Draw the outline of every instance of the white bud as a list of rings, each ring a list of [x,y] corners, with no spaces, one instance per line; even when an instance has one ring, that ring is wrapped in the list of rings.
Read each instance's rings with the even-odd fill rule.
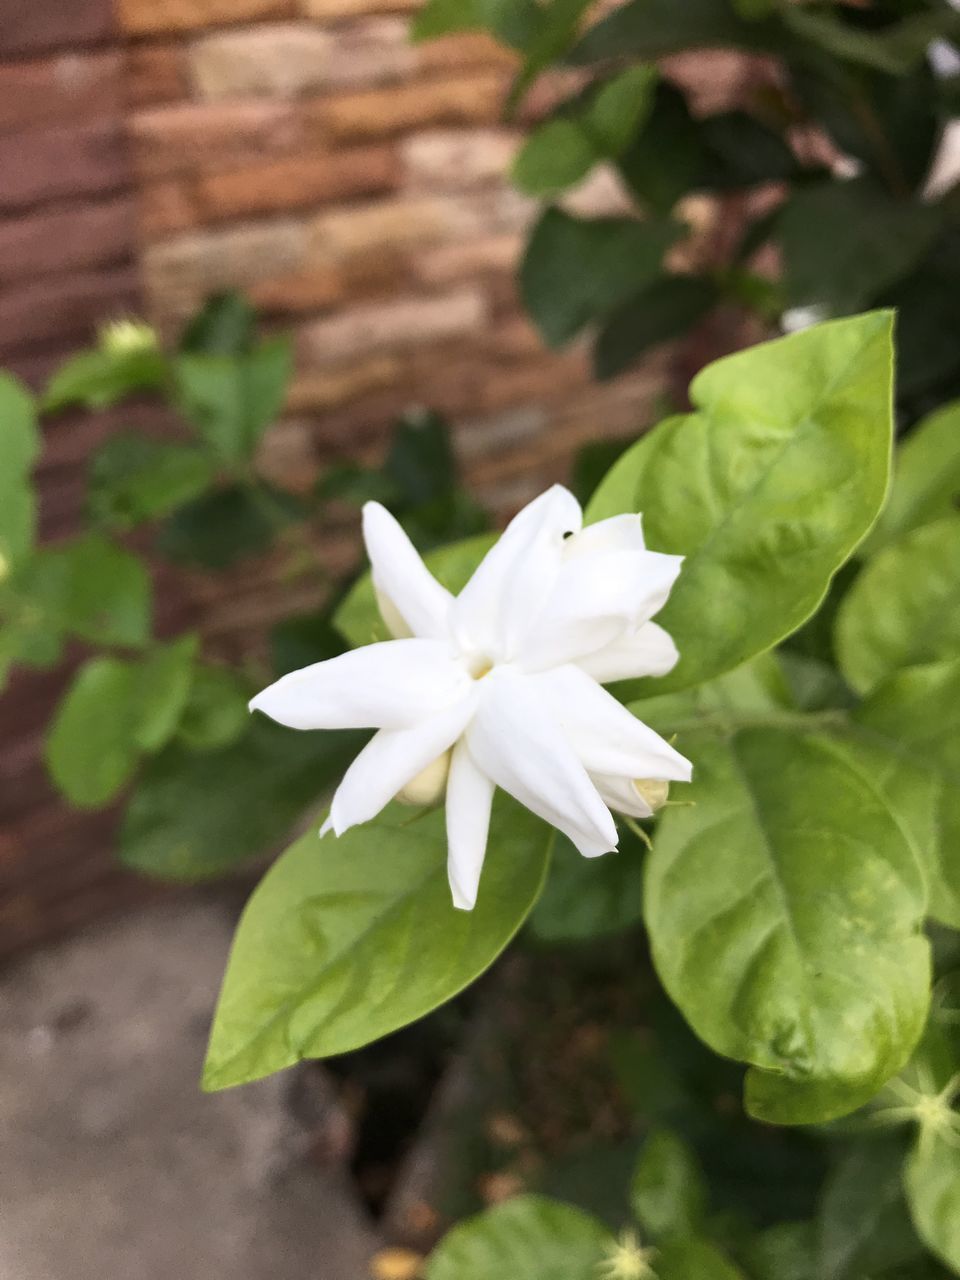
[[[669,792],[669,781],[655,779],[635,779],[632,784],[642,800],[650,807],[651,811],[655,813],[667,803]]]
[[[434,805],[440,801],[445,791],[451,754],[449,750],[436,759],[417,775],[397,794],[396,798],[399,802],[419,807]]]

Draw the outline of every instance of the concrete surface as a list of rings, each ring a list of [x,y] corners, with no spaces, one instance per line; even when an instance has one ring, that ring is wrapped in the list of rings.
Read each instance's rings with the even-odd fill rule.
[[[376,1238],[336,1160],[317,1164],[316,1138],[293,1113],[290,1100],[303,1097],[293,1073],[212,1096],[199,1093],[198,1082],[205,1039],[231,932],[230,914],[220,903],[203,899],[162,905],[67,941],[0,975],[0,1280],[295,1280],[365,1280]]]

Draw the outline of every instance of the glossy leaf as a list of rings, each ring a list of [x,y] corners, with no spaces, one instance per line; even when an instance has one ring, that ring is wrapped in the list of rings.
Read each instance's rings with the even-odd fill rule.
[[[95,454],[90,463],[87,505],[90,516],[94,521],[123,528],[167,515],[178,507],[198,497],[212,482],[214,472],[209,458],[196,446],[152,439],[134,432],[111,437]]]
[[[313,829],[287,850],[255,891],[238,928],[214,1024],[204,1078],[205,1088],[217,1089],[259,1078],[305,1058],[324,1057],[357,1048],[423,1016],[468,985],[493,962],[526,918],[542,886],[552,842],[552,830],[501,794],[495,802],[490,838],[477,906],[472,912],[458,912],[452,907],[447,879],[444,815],[439,809],[411,824],[409,809],[394,805],[376,819],[344,834],[319,841]]]
[[[595,1219],[564,1203],[530,1195],[514,1198],[465,1221],[447,1234],[429,1258],[424,1280],[514,1280],[585,1280],[598,1274],[598,1269],[613,1244],[608,1230]]]
[[[6,579],[31,550],[35,535],[35,502],[30,473],[39,450],[39,438],[33,400],[26,388],[10,375],[0,373],[0,584]]]
[[[656,619],[672,634],[682,657],[669,676],[636,684],[632,697],[691,685],[738,666],[796,629],[821,603],[832,577],[870,527],[885,496],[891,445],[891,317],[877,313],[818,326],[722,359],[699,373],[690,390],[696,412],[661,423],[623,456],[600,486],[586,510],[588,523],[626,511],[642,511],[648,543],[653,549],[684,554],[687,560],[666,607]]]
[[[128,802],[120,835],[119,859],[128,867],[155,878],[173,881],[197,881],[223,875],[250,858],[276,850],[290,835],[292,826],[310,806],[320,804],[365,739],[355,733],[297,734],[256,717],[240,740],[218,750],[196,752],[174,742],[146,763]]]
[[[717,1052],[758,1066],[801,1085],[822,1084],[842,1092],[862,1088],[873,1092],[906,1062],[923,1029],[928,1000],[929,948],[919,932],[926,905],[926,881],[910,844],[876,788],[825,736],[759,728],[712,741],[704,734],[684,739],[684,750],[695,762],[695,781],[685,792],[695,807],[667,810],[646,868],[645,915],[657,970],[667,990],[699,1036]]]
[[[212,448],[230,465],[242,464],[251,457],[262,434],[276,419],[282,410],[292,369],[292,351],[287,339],[267,341],[251,351],[239,355],[183,354],[175,362],[175,376],[179,402],[185,414]]]
[[[376,601],[371,577],[368,571],[353,587],[335,614],[334,624],[351,646],[356,647],[391,638],[390,634],[382,620]],[[431,552],[423,558],[436,578],[454,594],[461,590],[496,539],[496,535],[482,534]]]
[[[897,450],[893,482],[887,502],[876,526],[863,548],[864,555],[871,555],[887,544],[918,528],[960,511],[960,402],[954,402],[934,412],[913,428]]]
[[[960,1270],[960,1144],[956,1130],[940,1133],[930,1127],[922,1130],[915,1148],[904,1167],[904,1183],[914,1224],[925,1245],[955,1273]]]
[[[634,1214],[645,1231],[655,1239],[671,1236],[685,1237],[697,1234],[706,1212],[707,1192],[702,1173],[694,1155],[679,1137],[670,1130],[658,1130],[647,1138],[634,1172],[631,1188],[631,1203]]]
[[[560,348],[592,320],[600,318],[659,275],[664,254],[679,236],[680,226],[666,221],[640,221],[626,218],[578,219],[554,207],[544,212],[530,236],[520,270],[521,291],[527,309],[549,345]]]
[[[579,182],[599,159],[597,150],[589,135],[577,120],[558,118],[546,122],[533,131],[516,157],[511,172],[512,182],[527,195],[541,197],[555,194]]]
[[[841,605],[836,620],[835,641],[840,667],[849,684],[862,693],[867,693],[887,677],[910,666],[960,657],[960,515],[953,515],[910,532],[902,540],[880,552],[861,573]]]
[[[53,780],[72,805],[79,808],[96,808],[105,805],[116,796],[133,774],[139,757],[136,736],[137,727],[135,711],[137,692],[136,672],[133,664],[114,658],[93,658],[79,670],[51,725],[45,747],[46,764]]]

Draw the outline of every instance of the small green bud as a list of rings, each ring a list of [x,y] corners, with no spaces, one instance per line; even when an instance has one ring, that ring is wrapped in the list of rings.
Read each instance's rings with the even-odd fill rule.
[[[121,318],[102,325],[98,333],[100,350],[105,354],[118,357],[139,352],[147,352],[157,350],[159,346],[158,336],[154,328],[143,321],[127,318]]]

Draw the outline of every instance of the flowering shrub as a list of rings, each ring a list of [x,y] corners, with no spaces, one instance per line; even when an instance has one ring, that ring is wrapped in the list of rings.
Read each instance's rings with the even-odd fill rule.
[[[849,1133],[912,1125],[911,1145],[856,1144],[836,1177],[882,1176],[897,1198],[901,1174],[913,1226],[907,1235],[960,1274],[960,1138],[955,947],[935,966],[928,931],[960,928],[960,882],[956,865],[960,668],[958,472],[936,443],[958,427],[955,407],[921,425],[901,452],[889,497],[892,426],[892,316],[880,312],[823,324],[725,359],[703,370],[690,389],[694,412],[667,419],[628,450],[599,485],[583,515],[564,490],[553,490],[522,513],[498,543],[485,535],[430,552],[424,566],[381,507],[367,508],[367,541],[374,569],[345,598],[334,621],[357,650],[280,680],[252,704],[295,728],[378,729],[340,784],[322,841],[313,828],[282,856],[253,895],[238,929],[211,1038],[204,1083],[213,1090],[251,1080],[305,1058],[342,1054],[424,1015],[487,969],[538,905],[533,926],[552,938],[609,932],[603,905],[617,897],[615,928],[643,918],[662,988],[706,1047],[746,1066],[744,1106],[753,1119],[779,1125],[845,1124]],[[759,1237],[731,1238],[711,1216],[694,1157],[669,1131],[646,1143],[632,1188],[633,1211],[643,1234],[614,1240],[599,1221],[540,1197],[519,1198],[453,1230],[428,1264],[428,1279],[592,1275],[678,1277],[875,1275],[852,1246],[848,1268],[820,1269],[831,1213],[850,1214],[848,1199],[826,1204],[827,1226],[793,1225]],[[446,812],[388,802],[432,768],[416,799],[439,802],[446,782]],[[605,853],[639,818],[652,845],[641,870],[639,845]],[[670,800],[655,813],[635,779],[670,779]],[[571,860],[558,846],[570,842],[592,858]]]

